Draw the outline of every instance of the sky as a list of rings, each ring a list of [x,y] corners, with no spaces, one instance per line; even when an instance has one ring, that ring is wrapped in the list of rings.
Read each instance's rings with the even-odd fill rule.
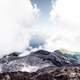
[[[34,5],[35,3],[40,10],[40,14],[41,13],[43,14],[39,17],[44,20],[39,21],[39,24],[37,26],[40,31],[43,32],[44,36],[47,35],[46,41],[45,39],[46,44],[44,44],[44,48],[49,50],[52,51],[50,50],[54,51],[53,50],[62,48],[66,49],[70,51],[80,51],[80,29],[79,31],[80,27],[80,8],[79,10],[80,6],[80,1],[78,0],[58,0],[52,1],[54,0],[32,0],[32,4]],[[42,16],[45,15],[47,16]],[[44,25],[43,23],[44,21]],[[41,27],[38,27],[39,26]]]
[[[80,0],[1,0],[0,3],[0,55],[8,54],[15,51],[23,52],[25,49],[29,49],[29,48],[33,50],[41,49],[50,50],[48,51],[53,51],[57,49],[63,48],[68,50],[71,51],[80,51]]]
[[[34,7],[35,3],[40,10],[42,12],[40,13],[41,17],[42,22],[44,20],[48,20],[50,9],[51,11],[51,1],[49,0],[32,0],[32,4]]]

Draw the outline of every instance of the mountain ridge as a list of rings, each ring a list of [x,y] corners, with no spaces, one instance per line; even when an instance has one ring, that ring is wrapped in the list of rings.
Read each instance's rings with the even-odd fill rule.
[[[23,57],[18,57],[19,53],[13,53],[3,57],[3,58],[0,59],[0,66],[1,64],[0,68],[1,72],[8,72],[23,71],[24,70],[28,72],[35,72],[40,69],[47,67],[53,66],[54,67],[72,66],[80,66],[80,62],[76,56],[73,56],[69,54],[63,54],[60,50],[56,50],[53,52],[49,52],[45,50],[39,50],[35,51],[30,53],[30,54]]]

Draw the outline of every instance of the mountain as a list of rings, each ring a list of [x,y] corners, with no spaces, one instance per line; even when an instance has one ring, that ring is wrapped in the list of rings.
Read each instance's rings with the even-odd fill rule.
[[[15,52],[12,53],[8,55],[3,56],[0,60],[0,63],[4,63],[9,62],[15,60],[16,60],[20,57],[17,56],[21,53]]]
[[[42,69],[46,67],[50,67],[51,66],[55,68],[56,67],[71,66],[80,66],[80,62],[78,58],[74,55],[67,54],[63,54],[60,50],[57,50],[53,52],[49,52],[45,50],[37,50],[39,51],[32,52],[28,55],[23,57],[19,57],[19,54],[22,54],[20,53],[13,53],[9,55],[7,55],[0,59],[0,71],[3,72],[10,72],[21,71],[34,72],[40,69]]]

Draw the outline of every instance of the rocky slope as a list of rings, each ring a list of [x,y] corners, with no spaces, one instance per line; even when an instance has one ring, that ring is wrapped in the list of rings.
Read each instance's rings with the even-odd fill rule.
[[[16,53],[16,52],[9,55],[7,55],[0,59],[0,72],[9,72],[20,71],[35,72],[39,69],[41,69],[47,67],[53,66],[55,68],[56,67],[71,66],[79,66],[80,64],[80,63],[79,59],[75,56],[75,57],[72,55],[67,54],[63,54],[60,50],[57,50],[53,52],[49,52],[44,50],[39,50],[35,52],[31,52],[29,55],[22,57],[17,56],[21,53]]]
[[[32,52],[28,55],[23,57],[19,57],[19,56],[21,53],[14,52],[14,53],[7,55],[6,55],[0,59],[0,80],[80,80],[80,54],[75,54],[73,55],[64,53],[66,54],[64,54],[59,50],[53,51],[55,52],[50,52],[43,50],[37,50],[39,51]]]
[[[0,76],[0,80],[80,80],[80,68],[78,67],[62,67],[58,68],[49,67],[42,69],[37,71],[37,72],[30,73],[26,72],[19,72],[21,71],[15,72],[11,72],[1,73]]]

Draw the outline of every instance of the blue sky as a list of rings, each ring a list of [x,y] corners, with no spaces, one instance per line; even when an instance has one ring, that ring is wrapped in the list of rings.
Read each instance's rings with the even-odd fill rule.
[[[47,20],[49,16],[49,13],[51,9],[51,0],[32,0],[32,4],[34,7],[34,4],[37,4],[37,7],[40,9],[41,13],[41,17],[40,15],[42,22],[44,19],[44,23],[46,19]]]
[[[49,14],[51,10],[52,5],[51,4],[51,0],[31,0],[32,2],[33,8],[35,3],[36,4],[38,9],[40,10],[40,14],[39,21],[36,27],[36,28],[41,31],[39,32],[43,31],[39,29],[41,29],[45,30],[44,29],[44,28],[47,29],[47,28],[46,24],[47,26],[49,22],[48,22],[50,15]],[[46,42],[42,39],[41,38],[39,35],[36,35],[32,36],[32,37],[30,41],[30,44],[28,44],[34,48],[38,48],[39,46],[43,46],[45,43]],[[50,25],[49,24],[49,26],[50,26]],[[39,27],[38,28],[38,26],[39,26]],[[35,29],[35,28],[34,27],[34,29]]]

